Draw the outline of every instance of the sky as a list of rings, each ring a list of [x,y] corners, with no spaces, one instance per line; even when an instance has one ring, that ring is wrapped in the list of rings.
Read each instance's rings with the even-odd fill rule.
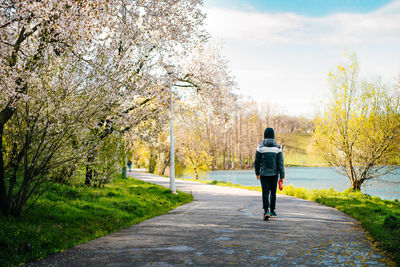
[[[274,104],[282,111],[294,115],[302,115],[312,118],[320,108],[321,102],[329,97],[328,73],[345,62],[344,53],[356,53],[360,66],[361,77],[372,82],[381,80],[388,87],[392,87],[400,73],[400,0],[390,1],[384,0],[235,0],[205,0],[206,17],[206,28],[212,36],[211,41],[223,44],[222,53],[226,58],[230,69],[238,84],[239,89],[238,94]]]

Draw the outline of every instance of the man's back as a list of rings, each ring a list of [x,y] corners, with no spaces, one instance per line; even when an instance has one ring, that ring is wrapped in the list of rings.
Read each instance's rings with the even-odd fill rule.
[[[284,176],[283,157],[281,148],[273,138],[267,138],[260,142],[257,148],[255,159],[255,167],[256,175],[267,176],[273,176],[279,174],[282,179]]]

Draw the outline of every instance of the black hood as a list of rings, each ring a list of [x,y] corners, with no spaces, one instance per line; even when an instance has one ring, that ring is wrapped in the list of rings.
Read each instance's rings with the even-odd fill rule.
[[[273,128],[266,128],[264,132],[264,139],[274,139],[274,132]]]
[[[265,139],[260,143],[263,144],[259,146],[272,147],[277,147],[281,148],[280,147],[274,139],[268,138],[266,139]]]

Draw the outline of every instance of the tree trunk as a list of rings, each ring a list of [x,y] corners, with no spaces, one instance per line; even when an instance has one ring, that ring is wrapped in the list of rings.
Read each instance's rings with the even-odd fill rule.
[[[227,169],[230,169],[231,165],[230,167],[230,135],[228,131],[226,138],[226,142],[227,146],[226,144],[227,156]]]
[[[15,109],[13,109],[8,106],[6,106],[0,113],[0,208],[3,214],[5,215],[9,215],[10,213],[10,203],[7,199],[7,190],[5,182],[5,176],[3,148],[3,134],[5,125],[11,118],[15,112]]]
[[[365,177],[361,176],[361,177],[354,176],[353,180],[351,180],[352,188],[352,190],[359,191],[361,190],[361,187],[364,181],[365,181]]]
[[[7,191],[5,181],[4,157],[3,156],[3,138],[4,128],[6,124],[11,118],[15,113],[16,109],[12,105],[16,99],[12,99],[7,105],[0,113],[0,209],[5,215],[9,215],[11,203],[6,201],[7,197],[6,192]],[[14,46],[13,52],[10,56],[9,61],[9,65],[12,69],[17,63],[18,55],[21,45],[27,37],[26,33],[25,35],[26,28],[23,26],[20,31],[19,36]],[[23,78],[17,78],[16,83],[19,88],[16,88],[16,91],[20,91],[22,93],[26,93],[27,87],[25,83],[22,87],[23,82]]]
[[[249,152],[249,168],[252,168],[253,166],[252,154],[253,153]]]
[[[225,156],[226,158],[226,154],[224,151],[223,156],[223,169],[226,169],[226,161]]]
[[[154,153],[152,148],[151,150],[150,148],[149,168],[149,172],[154,174],[157,162],[157,154]]]
[[[166,161],[161,171],[161,175],[165,175],[166,168],[167,168],[170,163],[170,155],[169,153]]]
[[[93,152],[91,152],[88,157],[87,160],[86,168],[85,181],[85,185],[89,187],[90,187],[94,179],[94,171],[91,166],[95,158],[95,153]]]
[[[352,182],[352,190],[359,191],[361,190],[362,181],[360,180],[355,180],[353,181]]]
[[[0,127],[0,208],[1,210],[4,215],[8,215],[8,209],[6,201],[7,198],[6,193],[5,174],[3,158],[3,140],[2,136],[4,127],[5,126],[1,124]]]
[[[198,171],[196,165],[193,165],[194,170],[195,174],[195,179],[198,180],[199,178]]]
[[[89,187],[91,186],[91,182],[93,179],[93,172],[92,168],[88,165],[86,165],[86,170],[85,181],[85,185]]]
[[[237,113],[235,113],[235,124],[234,133],[233,144],[232,162],[232,169],[235,169],[236,167],[236,157],[238,150],[239,137],[239,133],[238,128],[239,130],[238,123]]]
[[[212,154],[211,169],[214,170],[215,170],[216,166],[215,153],[213,149],[212,150]]]
[[[242,115],[240,112],[239,123],[239,135],[238,146],[239,154],[240,168],[243,169],[243,164],[242,147]]]

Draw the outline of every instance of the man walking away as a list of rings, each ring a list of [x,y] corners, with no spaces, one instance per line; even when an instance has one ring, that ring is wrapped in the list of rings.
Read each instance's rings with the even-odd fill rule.
[[[129,169],[130,172],[131,170],[132,162],[130,159],[127,164]]]
[[[255,171],[257,179],[261,180],[262,191],[262,195],[264,214],[264,220],[268,220],[269,216],[276,216],[275,208],[276,206],[276,194],[278,179],[279,174],[280,179],[284,179],[285,175],[284,170],[284,163],[282,151],[281,147],[277,143],[274,139],[274,132],[273,128],[266,128],[264,134],[264,139],[258,146],[255,157]]]

